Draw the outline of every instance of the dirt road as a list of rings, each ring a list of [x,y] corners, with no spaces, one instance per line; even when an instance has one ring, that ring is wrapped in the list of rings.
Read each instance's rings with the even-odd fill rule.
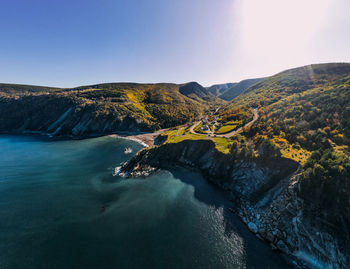
[[[253,111],[254,113],[253,120],[248,123],[242,127],[239,128],[231,132],[224,134],[218,135],[220,134],[216,134],[216,137],[226,137],[228,138],[236,135],[242,131],[244,127],[248,127],[252,126],[253,123],[257,121],[259,117],[258,110],[259,109],[254,109]],[[190,129],[190,132],[194,134],[198,134],[200,133],[196,133],[194,130],[201,122],[202,121],[198,121],[193,124]],[[214,133],[212,132],[209,134],[207,135],[211,136],[214,136]]]

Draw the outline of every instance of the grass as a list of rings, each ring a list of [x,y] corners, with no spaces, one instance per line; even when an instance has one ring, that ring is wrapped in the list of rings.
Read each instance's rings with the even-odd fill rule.
[[[237,125],[225,125],[221,127],[220,127],[216,133],[219,134],[223,134],[233,131],[235,128],[236,130]]]
[[[164,132],[162,135],[167,135],[168,137],[166,143],[177,143],[186,140],[212,140],[215,144],[217,150],[225,154],[229,154],[229,146],[232,142],[229,140],[225,138],[221,137],[210,138],[205,135],[199,134],[193,134],[188,131],[185,127],[181,127],[177,129]]]
[[[168,134],[168,138],[166,142],[169,143],[177,143],[186,140],[202,140],[206,138],[206,136],[197,134],[188,133],[184,133],[180,135],[173,134],[171,135]]]
[[[224,125],[239,125],[243,124],[243,121],[241,120],[237,121],[229,121],[224,123]]]
[[[205,134],[207,132],[203,130],[202,129],[203,125],[202,121],[198,126],[197,125],[195,129],[194,127],[194,131],[197,133]]]
[[[217,150],[225,154],[228,154],[229,152],[229,145],[233,143],[228,140],[228,139],[220,137],[214,137],[213,140],[215,144]]]

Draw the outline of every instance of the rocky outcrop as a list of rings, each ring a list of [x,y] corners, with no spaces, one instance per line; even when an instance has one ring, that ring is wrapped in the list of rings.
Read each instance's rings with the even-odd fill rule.
[[[348,268],[349,262],[349,250],[344,244],[343,240],[337,235],[330,233],[329,229],[325,229],[317,222],[322,222],[321,218],[311,220],[305,216],[305,212],[306,207],[303,200],[298,196],[299,180],[299,174],[294,174],[282,180],[273,188],[267,192],[265,196],[257,202],[253,202],[248,199],[243,199],[239,212],[241,218],[248,226],[259,237],[267,241],[272,247],[297,258],[300,264],[307,268]]]
[[[229,192],[231,201],[237,208],[236,212],[247,225],[251,232],[255,233],[258,237],[270,244],[272,248],[278,250],[295,258],[299,266],[307,268],[348,268],[350,264],[348,247],[344,247],[345,242],[339,235],[332,233],[330,229],[325,229],[326,224],[319,225],[321,219],[311,219],[304,214],[305,204],[298,194],[300,186],[300,177],[298,171],[298,164],[291,160],[262,155],[257,159],[247,159],[238,160],[228,154],[224,154],[216,150],[214,143],[209,140],[201,141],[185,141],[175,144],[165,144],[158,147],[143,150],[121,168],[121,172],[126,176],[146,176],[157,168],[167,168],[176,164],[184,166],[197,168],[201,171],[205,178]]]

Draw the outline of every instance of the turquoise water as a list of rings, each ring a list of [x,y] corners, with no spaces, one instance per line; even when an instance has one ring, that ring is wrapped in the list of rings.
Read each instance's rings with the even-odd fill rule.
[[[228,210],[228,204],[222,192],[210,185],[197,173],[178,168],[171,171],[161,171],[145,179],[128,180],[113,176],[114,168],[132,156],[123,154],[124,147],[131,147],[135,153],[142,147],[137,143],[112,137],[105,137],[74,141],[60,140],[53,141],[38,137],[0,136],[0,269],[12,268],[151,268],[286,268],[287,266],[279,255],[273,252],[248,231],[245,226]]]

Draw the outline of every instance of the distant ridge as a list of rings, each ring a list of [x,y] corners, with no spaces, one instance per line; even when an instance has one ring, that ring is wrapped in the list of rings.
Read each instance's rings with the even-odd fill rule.
[[[238,83],[234,85],[228,89],[222,94],[219,97],[224,100],[229,101],[233,100],[235,98],[245,91],[247,89],[253,85],[265,79],[266,78],[256,78],[254,79],[249,79],[243,80]]]
[[[219,84],[213,85],[207,88],[210,93],[226,101],[231,101],[242,93],[247,89],[253,85],[261,81],[266,78],[256,78],[252,79],[249,79],[243,80],[237,83],[231,83]]]
[[[211,86],[207,88],[209,92],[215,95],[215,96],[219,96],[224,93],[230,88],[237,84],[238,83],[227,83],[223,84],[216,84]]]

